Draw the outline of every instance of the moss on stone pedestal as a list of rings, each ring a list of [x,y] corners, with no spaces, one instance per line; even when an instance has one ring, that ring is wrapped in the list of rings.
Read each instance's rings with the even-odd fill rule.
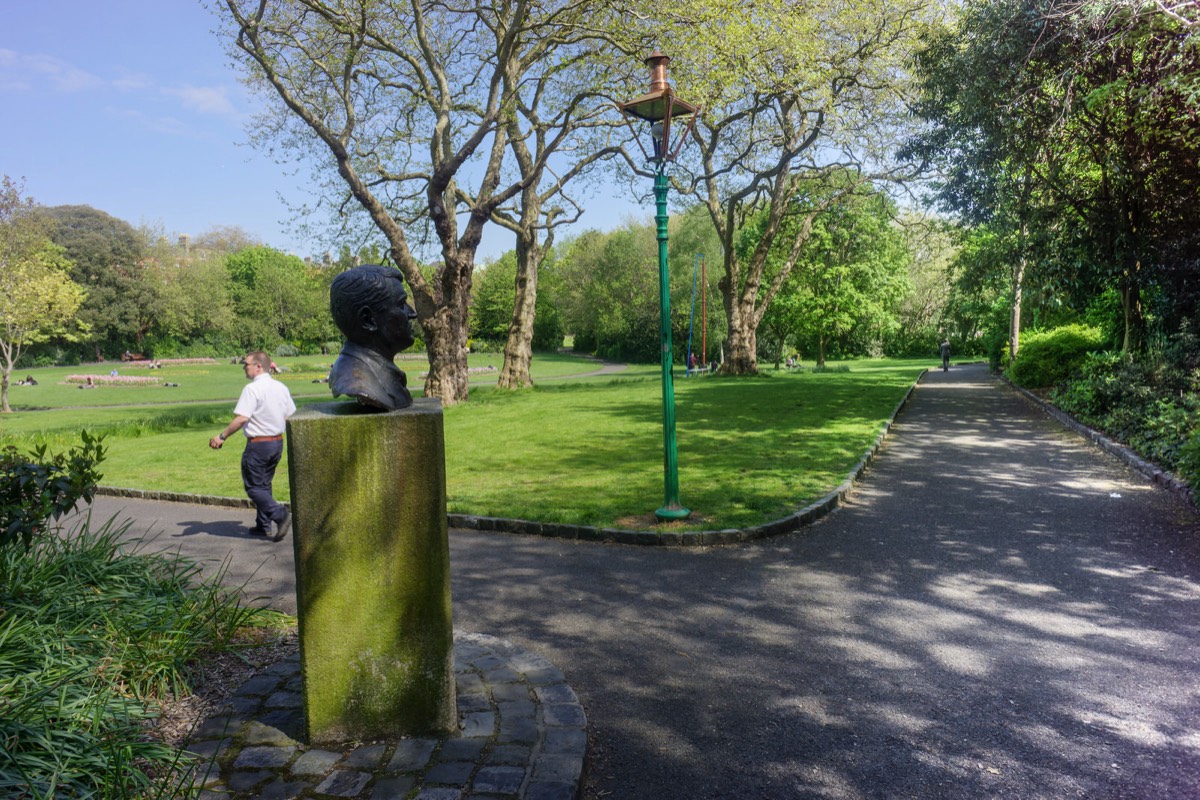
[[[367,413],[351,402],[309,405],[288,420],[288,439],[300,641],[307,733],[311,744],[452,731],[456,722],[442,412],[438,400],[418,399],[411,408],[385,413]]]

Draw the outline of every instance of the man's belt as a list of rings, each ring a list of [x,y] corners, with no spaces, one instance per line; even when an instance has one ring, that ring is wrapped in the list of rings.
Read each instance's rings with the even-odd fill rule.
[[[249,442],[278,441],[282,440],[284,434],[278,434],[271,436],[253,436],[247,437]]]

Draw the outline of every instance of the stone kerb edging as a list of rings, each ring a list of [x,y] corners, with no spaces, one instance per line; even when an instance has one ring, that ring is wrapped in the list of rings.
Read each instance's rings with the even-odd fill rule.
[[[824,517],[839,506],[882,445],[896,417],[909,400],[927,370],[923,370],[894,408],[874,440],[840,485],[818,500],[793,514],[756,526],[715,530],[681,531],[628,530],[451,513],[447,515],[449,527],[480,531],[532,535],[583,541],[612,542],[620,544],[666,546],[710,546],[736,544],[791,533]],[[248,498],[232,498],[101,486],[96,489],[98,494],[139,499],[246,508],[254,507]]]
[[[1192,505],[1196,504],[1195,494],[1188,484],[1173,474],[1157,465],[1142,458],[1131,449],[1111,439],[1100,432],[1087,426],[1046,400],[1015,384],[1006,376],[1001,373],[999,378],[1019,395],[1038,407],[1045,413],[1069,429],[1084,437],[1101,449],[1114,456],[1152,481],[1173,492]]]

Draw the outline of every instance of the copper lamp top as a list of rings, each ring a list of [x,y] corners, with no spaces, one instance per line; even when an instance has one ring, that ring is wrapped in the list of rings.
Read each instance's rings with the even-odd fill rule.
[[[667,79],[667,64],[671,59],[656,49],[644,62],[650,67],[650,92],[631,101],[619,104],[620,108],[626,113],[652,122],[669,118],[685,116],[697,112],[697,107],[675,96]]]
[[[671,59],[667,56],[656,49],[651,55],[646,58],[644,62],[650,69],[650,93],[663,90],[668,88],[667,73],[667,65]]]

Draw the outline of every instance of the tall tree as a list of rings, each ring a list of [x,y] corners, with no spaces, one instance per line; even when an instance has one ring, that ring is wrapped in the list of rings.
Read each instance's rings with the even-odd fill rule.
[[[946,165],[946,178],[938,193],[942,203],[972,223],[987,222],[993,233],[1011,240],[1011,355],[1016,356],[1020,334],[1022,291],[1028,268],[1037,267],[1040,281],[1081,305],[1107,285],[1119,286],[1125,317],[1125,349],[1137,349],[1143,319],[1142,296],[1147,287],[1162,287],[1174,268],[1190,280],[1198,241],[1193,224],[1185,223],[1200,184],[1195,155],[1200,107],[1200,47],[1187,22],[1196,12],[1180,15],[1173,4],[1087,0],[971,0],[964,4],[959,25],[931,36],[918,62],[924,91],[919,111],[937,127],[915,142],[915,150]]]
[[[140,231],[145,241],[144,250],[147,269],[157,283],[162,299],[162,310],[153,327],[155,337],[152,349],[154,357],[165,357],[177,347],[203,341],[217,347],[224,345],[231,347],[236,328],[231,289],[232,282],[225,265],[227,243],[204,236],[191,240],[170,241],[156,228],[145,228]]]
[[[656,7],[665,20],[663,45],[672,55],[680,95],[705,108],[693,130],[693,143],[681,153],[690,173],[676,172],[676,186],[703,202],[723,244],[722,296],[729,332],[724,370],[737,375],[757,371],[757,328],[802,253],[815,217],[844,194],[873,181],[907,179],[915,174],[913,166],[895,161],[895,144],[910,122],[905,103],[909,77],[906,66],[923,25],[940,13],[940,4],[916,0],[838,4],[784,0],[726,5],[697,0],[674,0]],[[740,230],[752,216],[764,214],[756,247],[748,253],[734,246]],[[806,206],[801,213],[792,200],[822,177],[830,180],[821,205]],[[769,279],[766,274],[773,253],[784,253]]]
[[[94,356],[99,360],[106,355],[114,357],[126,349],[140,350],[144,339],[162,313],[162,299],[157,282],[147,269],[143,237],[128,223],[89,206],[72,205],[43,208],[38,212],[55,221],[51,234],[55,243],[63,247],[72,265],[71,278],[87,290],[87,297],[80,311],[80,318],[87,326]]]
[[[563,289],[563,309],[567,327],[574,335],[575,350],[594,353],[602,357],[649,363],[659,360],[658,339],[646,334],[657,328],[659,311],[654,229],[648,225],[629,223],[612,232],[587,231],[574,239],[567,248],[561,262]]]
[[[786,229],[791,224],[811,225],[805,244],[776,299],[784,298],[778,307],[773,303],[763,318],[775,328],[779,347],[794,338],[810,343],[818,365],[824,366],[830,341],[845,339],[852,331],[861,330],[877,351],[882,348],[883,339],[898,325],[897,309],[909,286],[907,272],[909,256],[900,228],[894,223],[895,209],[883,194],[863,186],[848,195],[836,190],[840,199],[809,221],[806,211],[788,218],[776,249],[769,258],[768,274],[776,272],[781,261],[791,256],[779,243],[795,241],[796,235]],[[758,246],[759,231],[767,224],[765,211],[744,229],[740,246],[749,251]],[[793,201],[797,204],[826,203],[803,192]],[[774,352],[777,362],[781,351]]]
[[[32,199],[23,196],[23,187],[5,175],[0,183],[0,411],[10,414],[9,389],[11,376],[25,346],[57,336],[71,337],[76,314],[85,296],[84,290],[69,278],[70,262],[65,258],[64,250],[53,243],[49,235],[49,220],[36,212]]]
[[[523,186],[510,205],[498,206],[492,218],[516,235],[516,268],[513,284],[515,295],[504,348],[504,359],[497,386],[514,389],[531,386],[530,367],[535,337],[539,268],[553,247],[556,230],[578,221],[585,209],[567,193],[569,185],[596,164],[618,153],[620,148],[602,141],[619,122],[607,97],[621,83],[611,55],[613,41],[596,23],[596,3],[566,3],[559,9],[564,33],[532,42],[524,55],[522,68],[506,76],[505,93],[513,98],[503,119],[510,152]]]
[[[913,290],[902,300],[899,314],[900,328],[886,349],[888,355],[926,355],[935,351],[952,287],[950,264],[958,251],[957,230],[947,220],[912,211],[900,215],[901,226],[911,258],[909,266],[909,280]]]
[[[246,248],[225,258],[225,265],[231,280],[234,304],[238,318],[236,334],[244,348],[276,347],[283,342],[311,349],[335,337],[335,330],[328,311],[328,285],[302,259],[267,246]]]
[[[523,108],[534,108],[521,89],[547,54],[583,39],[598,28],[606,7],[583,2],[452,3],[390,0],[291,0],[268,3],[263,0],[226,0],[221,6],[233,53],[253,83],[275,100],[256,129],[256,140],[298,158],[311,158],[326,178],[323,201],[342,214],[357,205],[387,241],[390,257],[403,273],[428,347],[431,362],[424,393],[454,404],[468,397],[466,345],[473,268],[484,227],[507,204],[540,180],[553,149],[531,150],[532,168],[512,174],[505,169],[505,155],[515,138],[515,121]],[[578,118],[570,93],[544,117],[563,127]],[[421,256],[428,243],[436,254],[434,269],[426,272]],[[530,225],[543,218],[542,210],[530,207]]]

